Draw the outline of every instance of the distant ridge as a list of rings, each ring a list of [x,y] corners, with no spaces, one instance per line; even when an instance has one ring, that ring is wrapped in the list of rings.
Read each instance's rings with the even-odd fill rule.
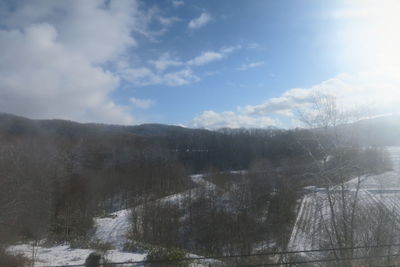
[[[67,120],[55,119],[35,120],[11,114],[4,113],[0,113],[0,132],[17,135],[38,135],[45,134],[50,135],[52,134],[66,136],[77,136],[107,134],[126,134],[135,136],[152,137],[172,137],[185,136],[212,135],[222,135],[226,134],[230,135],[242,132],[249,132],[254,133],[266,131],[284,131],[275,128],[263,129],[231,129],[227,128],[221,129],[215,131],[203,129],[188,128],[180,126],[152,123],[128,126],[120,125],[93,123],[81,123]],[[355,129],[357,138],[365,145],[400,145],[400,116],[387,116],[362,120],[354,123],[352,129]]]
[[[0,113],[0,132],[16,135],[46,135],[79,136],[105,134],[116,134],[116,133],[147,137],[161,137],[185,135],[210,134],[221,134],[209,130],[188,128],[174,125],[156,124],[145,124],[129,126],[108,124],[92,123],[81,123],[68,120],[56,119],[31,119],[24,117],[6,113]]]

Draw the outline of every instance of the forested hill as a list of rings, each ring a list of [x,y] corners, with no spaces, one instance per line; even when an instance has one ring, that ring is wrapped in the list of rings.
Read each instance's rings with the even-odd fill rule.
[[[155,136],[159,137],[163,136],[186,135],[204,134],[211,133],[211,131],[200,129],[194,129],[178,126],[159,124],[146,124],[131,126],[114,125],[108,124],[86,123],[80,123],[72,121],[55,119],[51,120],[35,120],[10,114],[0,113],[0,131],[12,134],[21,135],[45,135],[52,134],[68,136],[82,136],[94,134],[126,133],[128,133],[143,136]]]
[[[12,138],[28,138],[45,139],[58,145],[62,142],[68,142],[70,147],[80,146],[80,151],[87,151],[86,156],[90,158],[97,158],[96,162],[101,165],[112,158],[116,162],[129,162],[133,155],[139,153],[148,157],[160,157],[175,160],[183,165],[189,173],[204,172],[213,169],[225,170],[240,169],[246,169],[255,158],[266,157],[277,160],[289,157],[298,153],[296,146],[289,146],[295,143],[293,133],[276,129],[258,130],[236,130],[212,131],[201,129],[195,129],[158,124],[146,124],[135,126],[126,126],[99,124],[86,124],[62,120],[33,120],[8,114],[0,114],[0,134]]]
[[[78,147],[86,157],[83,161],[94,167],[100,167],[111,162],[128,163],[139,154],[144,155],[148,158],[160,157],[176,161],[183,165],[188,173],[206,172],[212,169],[224,170],[247,169],[255,159],[266,158],[272,162],[278,162],[284,159],[299,158],[304,152],[298,144],[298,139],[310,133],[306,130],[282,130],[273,128],[265,129],[222,129],[214,131],[159,124],[147,124],[128,126],[87,123],[80,123],[63,120],[34,120],[9,114],[0,114],[0,133],[3,137],[16,138],[45,139],[60,146],[61,142],[66,147]],[[400,117],[391,116],[359,121],[351,126],[352,135],[363,145],[400,145]]]
[[[320,178],[321,165],[334,171],[351,160],[362,173],[380,172],[389,168],[383,150],[359,147],[336,146],[329,129],[324,135],[317,130],[301,129],[288,130],[270,129],[261,130],[229,129],[214,131],[153,124],[136,126],[124,126],[97,124],[88,124],[59,120],[33,120],[2,113],[0,120],[0,211],[3,216],[0,222],[0,240],[5,244],[11,244],[16,241],[49,239],[57,243],[89,239],[94,226],[94,218],[114,211],[131,207],[145,206],[143,217],[147,227],[135,227],[145,230],[134,238],[148,244],[180,247],[207,256],[217,251],[220,255],[227,248],[232,248],[231,253],[249,253],[250,248],[258,246],[258,242],[265,241],[284,247],[294,219],[296,201],[304,186],[325,184],[327,180]],[[198,197],[192,198],[191,192],[186,203],[190,216],[177,208],[150,205],[157,200],[184,192],[190,192],[199,185],[187,174],[208,173],[207,181],[217,186],[199,191]],[[355,173],[352,167],[345,173],[350,179]],[[333,175],[328,181],[338,181],[342,176]],[[223,172],[247,168],[248,172]],[[189,218],[183,225],[181,218]],[[329,154],[320,147],[329,148]],[[190,241],[182,244],[181,239]],[[150,229],[164,229],[156,232]],[[243,235],[231,234],[239,232]],[[244,241],[247,245],[242,247]]]
[[[258,161],[269,162],[281,167],[280,161],[301,163],[306,153],[296,144],[295,131],[264,130],[260,132],[240,131],[233,133],[191,129],[181,127],[157,125],[125,126],[94,124],[85,124],[60,120],[34,120],[7,114],[1,114],[0,122],[0,212],[7,215],[0,223],[0,240],[5,243],[16,241],[20,237],[35,239],[49,236],[54,240],[71,241],[86,235],[93,228],[93,218],[103,213],[138,205],[193,188],[193,182],[186,174],[225,170],[246,169]],[[295,164],[285,164],[291,167]]]
[[[363,143],[370,145],[396,146],[400,145],[400,115],[395,116],[387,116],[364,120],[355,123],[355,128],[358,129],[358,134],[362,140]]]

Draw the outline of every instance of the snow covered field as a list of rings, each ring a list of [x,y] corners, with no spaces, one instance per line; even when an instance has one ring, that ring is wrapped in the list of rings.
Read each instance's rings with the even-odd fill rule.
[[[288,250],[300,250],[319,249],[325,240],[321,240],[326,226],[326,221],[331,220],[327,195],[324,189],[317,189],[314,191],[304,196],[301,202],[297,216],[288,245]],[[400,147],[389,147],[388,150],[393,163],[393,170],[379,175],[364,176],[359,179],[361,179],[360,186],[357,198],[359,202],[366,207],[374,205],[382,208],[389,212],[394,216],[399,217],[396,221],[400,224]],[[346,189],[350,194],[355,192],[356,186],[358,182],[358,178],[349,181],[346,185]]]
[[[147,254],[132,253],[122,252],[123,245],[126,241],[126,235],[129,229],[129,210],[121,210],[103,218],[95,218],[96,232],[93,239],[109,243],[116,249],[108,250],[105,256],[107,260],[113,262],[142,261],[146,259]],[[67,245],[61,245],[63,246],[45,247],[36,247],[37,250],[35,258],[35,266],[63,265],[67,266],[69,265],[84,264],[86,257],[95,250],[87,249],[71,248]],[[11,253],[24,255],[31,260],[32,256],[32,246],[28,244],[22,244],[13,246],[8,249]]]
[[[128,209],[124,209],[110,214],[109,216],[102,218],[96,218],[95,221],[96,232],[94,238],[95,240],[99,240],[103,242],[107,242],[114,246],[114,247],[118,249],[122,249],[126,241],[126,235],[129,229],[129,217],[130,213]]]
[[[36,250],[35,262],[35,266],[63,265],[67,266],[70,265],[84,264],[86,258],[90,253],[94,251],[89,249],[73,249],[66,245],[50,247],[37,247]],[[106,259],[112,262],[140,261],[145,260],[146,255],[144,254],[127,253],[114,250],[109,250],[106,255]],[[19,245],[14,245],[7,250],[16,254],[21,254],[25,256],[30,259],[32,258],[32,246],[28,244],[23,244]]]
[[[95,218],[96,231],[94,239],[110,243],[116,248],[121,249],[127,240],[126,237],[129,230],[129,220],[130,212],[128,209],[124,209],[110,214],[110,215],[104,218]],[[196,188],[168,196],[162,198],[158,200],[163,203],[170,202],[178,205],[182,200],[190,194],[196,195],[202,187],[208,187],[215,188],[215,185],[205,180],[201,174],[196,175],[191,176],[192,181],[199,185]]]
[[[107,251],[106,258],[109,261],[114,262],[137,261],[144,261],[147,255],[143,254],[122,252],[123,247],[127,239],[127,234],[129,230],[129,222],[130,212],[127,208],[110,214],[107,217],[95,218],[95,223],[96,231],[92,240],[110,243],[115,249]],[[87,249],[71,248],[67,245],[50,247],[35,247],[35,266],[66,265],[64,266],[72,265],[83,264],[87,256],[95,250]],[[198,186],[190,191],[189,190],[162,198],[157,201],[164,202],[172,202],[177,204],[186,197],[189,193],[195,195],[204,187],[208,187],[215,188],[215,185],[205,180],[201,174],[197,174],[190,177]],[[32,258],[32,246],[28,244],[17,244],[7,249],[14,254],[21,254],[30,259]],[[200,264],[191,264],[194,266],[204,266]],[[197,257],[195,254],[190,256]],[[207,262],[203,260],[202,262]]]

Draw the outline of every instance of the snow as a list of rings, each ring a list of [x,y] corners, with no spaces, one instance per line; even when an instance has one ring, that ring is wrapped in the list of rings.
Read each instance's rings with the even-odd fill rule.
[[[214,190],[216,187],[216,185],[204,179],[204,175],[202,174],[197,174],[195,175],[191,175],[190,177],[193,182],[198,186],[196,187],[188,190],[159,199],[158,201],[165,204],[167,203],[174,204],[179,206],[182,202],[183,200],[188,198],[190,196],[194,198],[196,198],[201,192],[204,188],[209,188],[207,189]]]
[[[104,242],[108,242],[116,248],[122,250],[123,247],[127,240],[127,234],[129,230],[129,218],[130,214],[129,210],[126,209],[112,213],[108,216],[104,218],[96,218],[95,221],[96,230],[94,239]]]
[[[195,174],[197,175],[192,175],[190,176],[193,182],[200,186],[201,186],[214,189],[216,186],[216,185],[204,179],[204,175],[202,174]]]
[[[129,229],[129,210],[120,210],[122,211],[115,212],[104,218],[95,218],[96,231],[94,240],[97,240],[110,243],[115,249],[107,251],[105,258],[109,261],[114,262],[137,261],[142,261],[146,259],[146,254],[121,252],[123,246],[126,241],[126,235]],[[35,266],[66,265],[83,264],[87,256],[95,250],[87,249],[71,248],[67,245],[60,245],[62,246],[46,247],[37,247],[37,253],[35,262]],[[8,248],[9,251],[15,254],[22,254],[29,258],[32,258],[32,246],[28,244],[20,244]]]
[[[400,147],[389,147],[388,150],[393,163],[393,170],[379,175],[366,175],[352,180],[345,184],[347,190],[351,193],[356,191],[358,182],[360,178],[360,185],[358,195],[359,202],[363,205],[379,205],[392,212],[397,216],[400,215]],[[321,226],[323,220],[329,219],[329,206],[325,189],[315,188],[315,190],[309,190],[310,193],[306,194],[301,201],[297,215],[288,244],[288,250],[301,250],[318,249],[321,241],[321,235],[324,231]]]
[[[105,258],[109,261],[114,262],[137,261],[142,261],[146,259],[147,254],[130,253],[126,252],[121,252],[126,241],[130,225],[129,221],[131,213],[129,209],[125,209],[111,213],[104,217],[95,218],[95,226],[96,230],[93,237],[93,241],[99,241],[108,243],[112,245],[114,249],[107,251]],[[39,246],[35,248],[35,266],[40,266],[61,265],[66,266],[71,265],[84,264],[86,257],[95,250],[90,249],[72,248],[68,245],[60,245],[51,247],[43,247]],[[205,180],[203,174],[199,174],[189,176],[198,187],[158,199],[162,203],[170,203],[179,205],[190,193],[194,197],[200,193],[203,188],[215,189],[216,185]],[[8,251],[14,254],[22,254],[28,258],[32,258],[32,246],[29,244],[20,244],[8,247]],[[195,267],[208,266],[209,263],[215,262],[215,260],[199,260],[197,263],[193,261],[189,266]],[[141,206],[133,208],[133,210],[140,210]],[[194,258],[198,258],[198,255],[190,254]]]
[[[66,245],[60,245],[62,246],[46,247],[37,247],[36,249],[35,266],[63,265],[67,266],[70,265],[84,264],[85,260],[88,255],[94,251],[90,249],[73,249]],[[116,250],[111,250],[107,252],[105,257],[108,261],[115,262],[137,261],[141,261],[145,260],[146,254],[141,254],[120,252]],[[22,254],[28,258],[32,258],[32,246],[28,244],[20,244],[8,248],[8,251],[14,254]]]
[[[129,230],[129,222],[130,212],[127,208],[110,214],[106,217],[102,218],[95,218],[96,231],[94,236],[94,240],[98,240],[103,242],[107,242],[111,244],[118,249],[122,249],[127,240],[126,236]],[[168,203],[175,204],[179,205],[189,194],[196,195],[201,188],[204,187],[215,188],[214,184],[209,182],[204,179],[202,174],[195,175],[191,175],[190,177],[194,183],[198,184],[198,187],[175,194],[164,197],[158,200],[162,203]],[[138,209],[141,207],[139,206],[134,209]]]
[[[379,175],[370,175],[361,177],[361,181],[360,188],[368,190],[376,190],[380,189],[387,190],[400,190],[400,147],[389,147],[387,149],[390,155],[391,161],[392,159],[393,170]],[[354,187],[357,183],[357,178],[356,178],[348,182],[349,186],[351,183]]]

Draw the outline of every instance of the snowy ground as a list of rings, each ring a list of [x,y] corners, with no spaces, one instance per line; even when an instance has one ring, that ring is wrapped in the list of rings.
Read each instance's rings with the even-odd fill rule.
[[[96,231],[94,239],[110,243],[116,248],[121,249],[127,240],[126,237],[129,230],[129,218],[130,214],[129,210],[124,209],[120,211],[112,213],[105,218],[99,218],[95,219]],[[206,187],[215,188],[215,185],[205,180],[201,174],[196,175],[192,175],[191,178],[198,186],[196,188],[175,194],[157,200],[163,203],[168,202],[178,204],[186,197],[190,194],[196,195],[202,187]]]
[[[84,264],[86,258],[90,253],[94,251],[89,249],[72,249],[66,245],[46,248],[48,247],[37,247],[35,259],[35,266],[63,265],[67,266],[72,265]],[[112,262],[140,261],[145,260],[146,255],[142,254],[128,253],[121,252],[114,250],[109,250],[106,255],[106,259]],[[32,246],[25,244],[11,246],[8,250],[9,251],[15,254],[21,254],[25,256],[30,259],[32,258]]]
[[[142,254],[121,252],[124,245],[127,240],[126,236],[129,230],[129,221],[130,213],[128,209],[124,209],[110,214],[106,217],[96,218],[95,221],[96,231],[93,238],[94,241],[100,241],[110,243],[115,249],[107,251],[106,259],[112,262],[139,261],[145,260],[147,254]],[[61,246],[47,247],[36,247],[35,266],[63,265],[63,266],[83,264],[87,256],[95,250],[87,249],[73,249],[66,245]],[[200,189],[206,187],[215,188],[215,185],[205,180],[201,174],[196,175],[192,175],[191,178],[198,186],[196,188],[162,198],[158,201],[165,202],[169,202],[178,203],[184,199],[188,194],[198,194]],[[8,250],[14,254],[21,254],[30,259],[32,258],[32,246],[28,244],[20,244],[9,247]],[[204,266],[198,262],[197,264],[191,264],[191,266]],[[208,261],[202,260],[203,264]],[[194,254],[193,257],[199,257]]]
[[[126,241],[126,234],[129,228],[128,220],[129,218],[129,210],[121,210],[103,218],[95,218],[96,230],[94,240],[110,243],[115,249],[107,251],[106,256],[107,261],[115,262],[138,261],[142,261],[146,259],[146,254],[121,252],[123,246]],[[49,247],[38,247],[35,259],[35,266],[63,265],[67,266],[70,265],[83,264],[87,256],[95,250],[87,249],[73,249],[66,245],[61,246]],[[19,245],[13,246],[8,249],[11,253],[24,255],[28,258],[32,259],[32,246],[25,244],[21,244]]]
[[[319,249],[321,240],[321,234],[324,230],[322,227],[324,218],[329,217],[329,213],[327,199],[327,195],[322,188],[314,191],[304,196],[301,202],[297,216],[288,245],[288,249],[293,250],[300,250]],[[400,217],[400,147],[392,147],[388,148],[393,164],[393,170],[379,175],[364,176],[360,178],[360,186],[358,196],[360,203],[367,205],[379,205],[395,215]],[[346,186],[349,192],[354,192],[358,183],[358,177],[348,182]]]
[[[129,229],[129,218],[130,212],[126,209],[116,212],[115,212],[104,218],[96,218],[95,221],[96,231],[94,239],[109,243],[116,248],[121,250],[126,242],[126,235]]]

